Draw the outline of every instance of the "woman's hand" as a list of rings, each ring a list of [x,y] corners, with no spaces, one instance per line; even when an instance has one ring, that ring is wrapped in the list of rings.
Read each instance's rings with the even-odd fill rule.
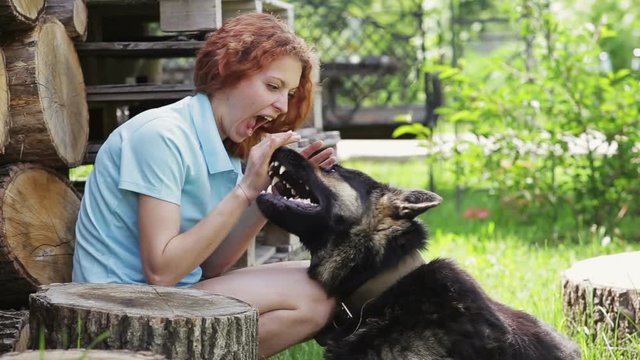
[[[265,190],[269,183],[268,168],[270,159],[274,151],[279,147],[298,142],[301,136],[291,131],[279,133],[268,134],[263,138],[261,142],[252,147],[247,158],[245,173],[240,183],[240,187],[244,191],[250,203],[254,201],[261,191]]]
[[[323,150],[317,154],[313,155],[315,152],[322,148],[324,144],[322,140],[317,140],[308,146],[304,149],[300,151],[300,154],[309,159],[314,164],[325,168],[329,168],[338,162],[333,148],[329,147]]]

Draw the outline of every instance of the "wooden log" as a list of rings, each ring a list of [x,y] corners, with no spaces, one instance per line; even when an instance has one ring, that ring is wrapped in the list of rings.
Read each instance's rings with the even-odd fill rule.
[[[5,153],[0,157],[2,164],[23,161],[44,163],[51,167],[72,167],[81,163],[88,138],[88,109],[82,70],[72,42],[66,33],[63,25],[55,18],[45,17],[36,28],[25,36],[4,47],[10,99],[9,109],[11,120],[9,131],[9,141],[5,148]]]
[[[8,81],[6,72],[4,51],[0,48],[0,153],[4,152],[4,147],[8,140],[8,134],[10,122],[9,113],[9,102]]]
[[[134,352],[123,350],[94,350],[73,349],[69,350],[52,350],[17,352],[10,353],[0,357],[0,359],[11,360],[38,360],[42,359],[51,360],[77,360],[81,359],[90,360],[161,360],[166,359],[166,357],[148,352]]]
[[[595,257],[577,262],[563,274],[563,291],[564,311],[571,327],[578,329],[585,327],[591,330],[594,335],[603,335],[620,344],[626,342],[632,334],[636,333],[640,324],[640,252],[630,252],[619,254]]]
[[[29,329],[29,313],[25,310],[20,310],[16,311],[0,311],[0,354],[7,353],[7,352],[24,351],[28,349]]]
[[[0,167],[0,283],[2,287],[0,294],[0,308],[19,308],[27,305],[29,294],[37,290],[39,285],[55,282],[66,282],[71,280],[72,256],[75,239],[75,225],[80,204],[80,197],[69,182],[56,172],[35,164],[14,164]]]
[[[40,15],[43,13],[45,0],[0,0],[0,37],[5,38],[11,37],[14,33],[28,30],[34,28]]]
[[[47,348],[63,348],[68,344],[80,343],[84,346],[99,337],[105,337],[91,348],[99,349],[123,349],[135,351],[151,351],[171,359],[257,359],[257,311],[245,303],[235,299],[198,290],[144,285],[92,284],[70,283],[45,286],[30,298],[30,339],[34,341],[39,338],[41,331]]]
[[[87,37],[88,11],[87,12],[86,0],[46,0],[45,15],[52,16],[56,18],[64,25],[68,35],[71,39],[79,41],[85,41]]]

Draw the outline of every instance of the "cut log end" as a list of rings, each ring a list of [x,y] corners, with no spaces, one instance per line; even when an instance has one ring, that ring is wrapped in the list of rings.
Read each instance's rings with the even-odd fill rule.
[[[85,0],[47,0],[45,10],[45,14],[56,18],[63,24],[70,38],[77,41],[85,41],[87,36],[87,32],[88,12]]]
[[[33,164],[16,164],[0,168],[0,228],[0,280],[4,288],[0,295],[0,307],[18,307],[27,303],[28,294],[36,290],[39,285],[71,281],[72,257],[75,238],[75,225],[80,205],[79,195],[68,181],[49,169]]]
[[[633,334],[637,333],[640,325],[640,265],[640,252],[624,253],[597,257],[577,262],[563,274],[563,291],[564,311],[570,326],[576,329],[588,328],[594,335],[598,334],[609,337],[617,342],[625,342]]]
[[[61,23],[57,21],[49,21],[42,25],[38,41],[36,53],[36,59],[41,59],[37,62],[36,76],[46,124],[51,136],[54,140],[53,144],[61,158],[70,166],[80,165],[86,146],[86,140],[88,136],[88,108],[86,100],[84,81],[80,63],[72,43]],[[75,139],[82,139],[85,141],[79,141]]]
[[[56,18],[45,16],[27,36],[18,38],[3,48],[5,56],[10,99],[9,104],[9,115],[11,119],[8,140],[0,163],[31,162],[43,164],[53,168],[72,167],[82,163],[88,139],[89,117],[83,75],[79,60],[73,44],[64,27]]]
[[[135,351],[149,351],[174,359],[255,359],[257,355],[257,311],[247,304],[235,299],[198,290],[140,285],[94,284],[69,283],[46,286],[30,297],[30,340],[35,341],[41,335],[33,329],[42,329],[46,348],[63,348],[67,343],[88,342],[100,337],[105,339],[92,345],[97,349],[125,349]]]
[[[35,22],[41,13],[42,13],[45,2],[45,0],[9,0],[13,6],[15,13],[27,21],[31,22]]]

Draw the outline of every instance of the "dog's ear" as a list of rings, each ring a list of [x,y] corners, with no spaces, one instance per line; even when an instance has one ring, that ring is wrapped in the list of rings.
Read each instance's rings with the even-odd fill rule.
[[[406,190],[399,193],[398,196],[394,202],[394,214],[397,218],[412,219],[426,211],[440,204],[443,199],[438,195],[432,192],[423,190]]]

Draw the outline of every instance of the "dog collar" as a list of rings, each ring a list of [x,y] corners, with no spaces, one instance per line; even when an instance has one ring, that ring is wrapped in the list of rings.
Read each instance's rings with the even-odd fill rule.
[[[397,266],[389,268],[367,281],[357,289],[346,299],[338,304],[336,311],[334,315],[333,325],[338,328],[349,322],[355,317],[361,318],[362,314],[363,308],[368,302],[376,298],[400,279],[424,264],[426,264],[420,253],[416,250],[402,259]]]
[[[426,263],[418,251],[414,251],[406,256],[399,262],[397,266],[387,269],[369,280],[362,285],[346,299],[345,304],[351,309],[359,309],[368,301],[377,297],[400,279],[419,267]]]

